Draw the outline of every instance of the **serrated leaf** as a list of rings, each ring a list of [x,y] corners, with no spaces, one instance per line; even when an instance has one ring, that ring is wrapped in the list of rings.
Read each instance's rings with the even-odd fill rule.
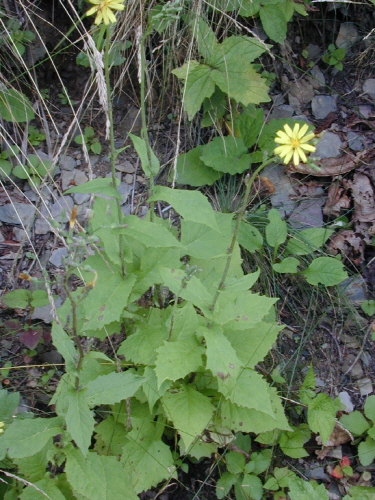
[[[48,499],[55,500],[67,500],[57,485],[58,479],[56,478],[45,478],[38,481],[33,481],[32,485],[28,486],[23,490],[18,498],[21,500],[44,500]]]
[[[305,424],[301,424],[301,427],[293,427],[293,432],[282,432],[278,443],[283,452],[288,456],[296,459],[304,457],[308,455],[307,451],[303,448],[304,444],[310,440],[311,434],[309,427]]]
[[[223,175],[223,173],[206,166],[201,159],[202,150],[202,146],[199,146],[188,151],[187,153],[179,155],[177,162],[177,173],[176,180],[177,184],[184,185],[186,184],[197,187],[207,185],[211,185]],[[171,181],[173,177],[173,170],[170,176]]]
[[[237,239],[239,244],[244,248],[251,253],[257,251],[261,251],[263,246],[263,238],[261,234],[258,229],[251,225],[242,221],[240,223],[238,235]]]
[[[128,134],[132,141],[133,145],[137,152],[141,160],[142,169],[147,177],[155,177],[158,173],[160,169],[160,163],[155,154],[150,147],[149,151],[147,151],[147,146],[144,139],[138,137],[131,133]],[[150,159],[148,158],[150,154]]]
[[[259,12],[259,13],[263,28],[269,37],[276,42],[282,44],[284,43],[286,37],[287,23],[284,13],[277,5],[263,5]]]
[[[215,213],[205,196],[198,191],[190,191],[173,189],[163,186],[155,186],[154,191],[154,195],[149,198],[148,201],[157,201],[161,200],[171,204],[176,211],[186,220],[205,225],[219,232],[221,231],[216,222]]]
[[[359,436],[365,433],[370,427],[370,425],[361,412],[357,411],[354,411],[347,415],[344,414],[340,419],[340,423],[347,429],[355,436]]]
[[[208,425],[212,417],[214,410],[209,398],[200,393],[190,386],[182,385],[179,390],[167,392],[162,398],[162,403],[168,419],[172,421],[174,427],[180,435],[186,449],[189,450],[189,447]]]
[[[121,455],[123,446],[126,441],[128,432],[125,425],[118,421],[118,415],[110,414],[107,418],[95,426],[95,450],[102,455]]]
[[[274,418],[275,417],[268,392],[268,383],[263,379],[261,375],[251,369],[244,368],[241,372],[233,389],[229,391],[222,387],[219,388],[226,399],[239,406],[251,409],[254,409],[267,414]]]
[[[20,459],[14,459],[14,463],[17,467],[19,472],[25,478],[29,481],[34,482],[38,481],[44,478],[46,473],[46,469],[49,461],[47,454],[48,450],[48,445],[43,448],[39,452],[31,454],[32,456]]]
[[[248,151],[242,140],[229,135],[224,137],[216,137],[206,145],[201,147],[201,160],[209,167],[220,172],[234,174],[243,172],[251,167],[251,158]]]
[[[94,179],[85,183],[71,188],[64,192],[64,194],[77,193],[89,194],[96,193],[101,194],[119,199],[121,199],[121,196],[117,189],[112,186],[112,178],[97,178],[99,179]],[[116,179],[116,186],[121,182]]]
[[[261,129],[264,124],[264,112],[262,108],[257,108],[253,105],[251,105],[246,108],[243,111],[239,116],[235,118],[234,123],[234,128],[235,136],[241,138],[246,147],[250,148],[255,145],[258,139]]]
[[[332,286],[337,285],[348,277],[347,272],[343,268],[343,263],[334,258],[326,257],[319,257],[312,262],[306,270],[302,272],[305,276],[308,283],[312,285],[317,285],[320,283],[326,286]]]
[[[286,249],[287,252],[292,255],[308,255],[321,248],[327,240],[334,232],[333,230],[322,228],[309,228],[296,232],[289,240]]]
[[[216,497],[220,500],[226,498],[234,484],[236,483],[238,479],[236,475],[231,473],[232,472],[224,472],[220,477],[217,482],[216,485]]]
[[[237,326],[236,329],[244,329],[249,328],[266,316],[277,299],[273,299],[246,291],[242,292],[228,292],[224,289],[219,295],[215,309],[215,322],[221,325],[228,323],[231,321],[235,321]]]
[[[320,393],[308,403],[308,423],[312,432],[319,433],[323,444],[325,444],[332,432],[335,424],[336,410],[335,404],[326,394]]]
[[[169,332],[165,327],[161,328],[160,326],[145,325],[137,329],[136,333],[129,335],[125,341],[121,345],[116,354],[125,356],[127,360],[130,360],[138,364],[152,365],[155,363],[156,355],[156,349],[162,345],[163,345],[163,341],[168,339]]]
[[[85,401],[90,406],[103,405],[101,404],[111,405],[126,399],[132,397],[139,388],[145,381],[144,377],[142,377],[135,375],[129,371],[119,373],[113,372],[106,375],[99,376],[87,384],[87,391],[85,395]]]
[[[368,436],[365,441],[361,441],[361,442],[358,447],[358,457],[362,466],[367,466],[371,464],[374,460],[375,458],[375,440],[372,438]]]
[[[79,498],[90,500],[123,500],[125,491],[127,500],[139,500],[130,484],[129,478],[120,462],[113,456],[104,456],[90,452],[86,458],[82,454],[79,450],[72,448],[66,451],[67,458],[65,468],[68,481],[73,490],[76,494],[81,495]]]
[[[74,441],[81,451],[84,457],[87,455],[89,447],[91,443],[91,439],[95,423],[92,413],[85,399],[86,390],[82,389],[78,391],[74,388],[70,387],[64,393],[64,403],[67,408],[65,416],[68,431]]]
[[[253,273],[248,274],[238,279],[230,278],[226,280],[224,288],[226,292],[242,292],[251,289],[258,279],[260,274],[260,269],[259,269]]]
[[[211,457],[213,453],[217,452],[218,447],[216,443],[212,442],[213,443],[207,443],[200,440],[196,440],[191,446],[190,445],[187,451],[182,440],[179,440],[180,455],[188,455],[198,460],[202,459],[204,457]]]
[[[169,446],[159,440],[155,440],[151,437],[142,439],[142,443],[139,439],[133,441],[129,441],[123,448],[123,453],[121,459],[121,463],[124,471],[129,475],[133,488],[136,493],[149,490],[151,488],[156,486],[162,481],[166,479],[177,478],[175,464]]]
[[[285,273],[294,274],[298,272],[298,267],[300,263],[295,257],[288,257],[284,259],[279,263],[276,263],[272,265],[272,267],[276,272],[281,273]]]
[[[128,298],[136,281],[136,276],[132,274],[128,274],[125,279],[118,273],[108,274],[106,280],[102,278],[97,280],[97,284],[89,293],[84,302],[84,308],[87,321],[84,326],[87,330],[94,329],[101,329],[106,325],[114,321],[118,321],[123,310],[127,303]]]
[[[53,322],[51,334],[53,343],[57,350],[62,356],[65,362],[66,371],[73,374],[77,373],[78,354],[74,345],[74,342],[57,322]]]
[[[155,370],[148,366],[144,369],[144,377],[146,380],[142,386],[143,391],[147,399],[149,406],[150,412],[152,412],[155,404],[165,393],[172,385],[172,380],[165,380],[159,388],[156,375]]]
[[[241,500],[241,495],[243,500],[247,500],[249,498],[256,500],[261,500],[263,496],[263,487],[260,478],[254,475],[245,473],[243,476],[242,482],[236,482],[235,487],[236,499]]]
[[[118,230],[118,233],[135,239],[147,247],[159,248],[168,247],[172,247],[183,248],[180,242],[175,238],[173,234],[164,227],[148,221],[143,220],[136,216],[127,216],[124,220],[127,228]]]
[[[184,81],[183,103],[185,111],[187,112],[189,120],[192,120],[195,115],[200,109],[204,100],[212,95],[215,89],[215,84],[211,75],[211,68],[205,64],[201,64],[191,59],[180,68],[172,70],[173,74]]]
[[[61,433],[63,421],[60,417],[45,418],[25,419],[26,420],[17,419],[12,423],[0,438],[1,446],[7,448],[10,458],[25,458],[30,456],[30,450],[36,453],[42,449],[53,436]]]
[[[269,224],[267,224],[266,229],[266,236],[267,242],[270,246],[274,247],[278,247],[286,241],[287,235],[287,224],[282,218],[279,212],[275,209],[271,209],[268,213]]]
[[[219,387],[224,386],[229,392],[233,389],[236,383],[241,367],[241,363],[237,356],[236,352],[229,341],[218,327],[214,327],[211,329],[204,328],[206,329],[201,330],[206,341],[206,353],[207,359],[206,368],[211,371],[214,377],[218,377]]]
[[[178,339],[174,342],[164,342],[164,345],[157,349],[157,355],[155,365],[155,371],[158,381],[159,388],[165,380],[170,380],[175,381],[186,376],[187,375],[196,371],[202,364],[202,355],[204,351],[203,347],[198,344],[194,339],[182,340]]]

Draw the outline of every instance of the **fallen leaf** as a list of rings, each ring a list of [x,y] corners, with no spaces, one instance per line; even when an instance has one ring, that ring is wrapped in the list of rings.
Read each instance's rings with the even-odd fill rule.
[[[337,255],[339,252],[347,259],[354,264],[358,265],[364,260],[364,256],[365,244],[362,238],[355,233],[354,231],[350,230],[343,230],[336,235],[329,243],[329,247],[333,255]]]
[[[350,189],[353,197],[355,209],[353,219],[354,221],[365,222],[373,222],[375,219],[375,201],[374,192],[369,178],[364,173],[354,173],[353,181],[345,180],[344,182],[346,187]]]
[[[41,329],[32,329],[30,328],[22,333],[19,337],[20,342],[25,345],[25,346],[31,350],[35,349],[35,348],[39,343],[43,335],[43,330]]]
[[[328,190],[327,197],[327,201],[323,209],[324,215],[331,217],[335,217],[339,216],[342,209],[346,209],[350,208],[350,200],[346,193],[346,189],[342,188],[335,184],[332,184]]]

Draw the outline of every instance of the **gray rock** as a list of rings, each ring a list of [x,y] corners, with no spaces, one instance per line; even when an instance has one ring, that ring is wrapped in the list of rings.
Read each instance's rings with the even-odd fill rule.
[[[90,201],[89,200],[91,196],[90,194],[80,193],[74,193],[73,196],[74,202],[78,205],[80,205],[88,201]]]
[[[344,295],[348,298],[353,305],[360,305],[364,300],[368,300],[367,283],[361,275],[355,275],[345,279],[340,285],[339,283],[339,288],[343,291]]]
[[[321,159],[328,158],[336,157],[340,155],[341,141],[338,135],[331,132],[326,132],[323,136],[319,141],[316,148],[315,156]]]
[[[289,224],[294,228],[299,230],[306,229],[314,227],[323,227],[323,217],[322,208],[325,203],[325,197],[317,197],[319,198],[304,199],[297,203],[291,214],[288,219]]]
[[[26,241],[28,238],[27,232],[22,228],[16,227],[14,227],[13,230],[14,239],[21,242],[24,241]],[[2,233],[0,233],[1,235],[2,237]],[[1,240],[4,241],[4,240],[5,239]]]
[[[319,46],[313,44],[309,44],[307,47],[307,51],[309,59],[313,59],[320,56],[321,54],[321,50]]]
[[[72,157],[68,155],[65,155],[61,156],[59,163],[61,170],[70,171],[72,171],[76,166],[76,160]]]
[[[366,80],[363,85],[363,91],[369,95],[372,99],[375,99],[375,80],[374,78],[370,78]]]
[[[373,392],[373,388],[371,379],[367,377],[357,381],[357,383],[361,396],[366,396],[372,393]]]
[[[348,413],[352,412],[354,410],[354,406],[352,402],[351,398],[348,392],[344,391],[342,392],[340,392],[338,396],[341,402],[345,407],[344,411],[345,410]]]
[[[295,192],[289,178],[285,173],[285,169],[284,165],[271,164],[263,169],[262,175],[268,178],[272,182],[275,187],[275,193],[271,197],[271,203],[273,207],[279,210],[284,217],[290,215],[296,204],[290,197],[290,195],[295,195]]]
[[[120,163],[115,166],[116,170],[117,170],[121,172],[131,174],[135,173],[136,169],[132,163],[129,161],[127,160],[122,163]]]
[[[51,364],[59,364],[63,363],[63,358],[60,353],[57,350],[53,349],[55,350],[48,351],[41,354],[40,357],[44,362]],[[51,321],[46,322],[50,324]]]
[[[329,481],[329,476],[324,472],[324,468],[322,467],[314,467],[309,470],[306,471],[306,475],[310,478],[314,480],[317,480],[327,482]]]
[[[132,186],[131,186],[125,182],[121,182],[117,189],[121,195],[122,199],[121,205],[122,204],[126,203],[127,200],[129,196],[132,191]]]
[[[32,223],[35,215],[36,209],[33,205],[22,203],[15,202],[12,204],[7,204],[0,207],[0,221],[10,224],[21,224],[22,220],[23,225],[27,226]]]
[[[57,198],[55,203],[50,206],[50,213],[54,221],[60,222],[61,223],[68,222],[70,218],[71,211],[74,205],[73,199],[69,196],[64,196]]]
[[[48,221],[42,216],[41,216],[36,219],[36,220],[34,228],[36,234],[43,235],[43,234],[47,234],[51,229],[51,227]]]
[[[311,103],[313,116],[317,119],[323,119],[327,117],[330,112],[336,111],[337,107],[336,103],[337,99],[337,95],[334,96],[318,95],[313,98]]]
[[[351,131],[349,131],[347,135],[348,142],[349,148],[353,150],[354,151],[363,151],[364,149],[364,142],[361,136]]]
[[[273,119],[286,118],[292,117],[295,111],[295,110],[294,106],[284,104],[279,106],[273,108],[273,109],[269,117],[269,119]]]
[[[371,116],[372,112],[372,109],[370,105],[360,105],[359,104],[358,109],[363,118],[367,119]]]
[[[38,319],[43,321],[46,323],[52,323],[53,317],[51,304],[47,304],[47,305],[40,307],[35,308],[32,317],[32,319]],[[54,301],[55,307],[58,308],[62,305],[62,301],[61,297],[57,297]]]
[[[49,262],[55,266],[56,267],[61,267],[63,264],[62,259],[68,255],[68,249],[65,247],[60,247],[52,252],[52,254],[49,260]]]
[[[61,176],[61,180],[62,190],[65,191],[68,189],[73,186],[77,186],[83,184],[88,181],[88,177],[87,176],[83,171],[79,169],[74,169],[76,170],[68,171],[63,171]]]
[[[314,88],[319,88],[323,86],[326,84],[324,75],[320,69],[316,64],[312,69],[310,73],[311,73],[311,83]]]
[[[96,164],[99,160],[100,156],[96,155],[89,155],[91,165],[93,166],[97,165]]]
[[[336,46],[339,48],[350,49],[359,39],[358,31],[355,27],[354,23],[350,22],[345,22],[340,25],[339,33],[336,40]]]

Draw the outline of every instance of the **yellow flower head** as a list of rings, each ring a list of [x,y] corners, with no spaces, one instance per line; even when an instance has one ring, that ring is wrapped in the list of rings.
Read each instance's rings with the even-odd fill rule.
[[[102,21],[106,25],[116,22],[116,18],[112,10],[119,11],[124,10],[123,0],[87,0],[95,6],[91,8],[86,12],[87,17],[96,14],[94,24],[99,25]]]
[[[275,142],[282,145],[275,148],[274,153],[282,158],[285,164],[288,164],[293,156],[293,162],[296,166],[301,162],[306,163],[307,161],[305,151],[310,153],[316,150],[315,146],[307,143],[315,137],[314,133],[306,134],[309,125],[305,124],[301,127],[297,122],[292,130],[288,124],[284,124],[284,130],[279,130],[275,139]]]
[[[4,431],[4,429],[3,428],[5,424],[3,423],[5,422],[0,422],[0,433],[1,435]]]

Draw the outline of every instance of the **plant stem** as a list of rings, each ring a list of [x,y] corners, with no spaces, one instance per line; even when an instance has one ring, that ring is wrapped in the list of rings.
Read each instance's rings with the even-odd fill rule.
[[[116,173],[115,164],[116,152],[114,136],[113,117],[113,112],[111,94],[109,59],[109,55],[111,35],[111,25],[107,25],[104,53],[104,70],[106,86],[108,111],[109,127],[110,155],[112,185],[115,190],[116,188]],[[124,279],[126,275],[124,256],[124,235],[120,234],[119,236],[119,255],[121,263],[122,275]],[[119,224],[121,224],[122,216],[122,212],[119,198],[116,198],[116,202],[118,215]]]
[[[255,179],[258,175],[266,166],[275,161],[275,157],[272,157],[261,164],[252,174],[248,173],[245,178],[245,182],[246,188],[241,207],[237,216],[236,223],[231,242],[230,246],[227,251],[228,255],[225,268],[220,282],[215,294],[210,310],[214,311],[216,303],[218,299],[221,290],[223,290],[225,286],[225,282],[228,274],[233,255],[234,248],[236,243],[240,225],[240,223],[243,219],[246,209],[252,186],[253,186]]]

